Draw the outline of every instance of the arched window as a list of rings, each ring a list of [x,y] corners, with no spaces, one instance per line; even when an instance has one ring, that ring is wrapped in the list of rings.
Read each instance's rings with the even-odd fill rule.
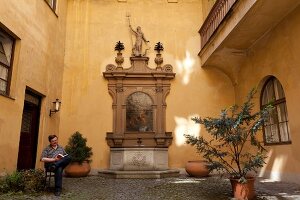
[[[149,95],[146,94],[142,92],[135,92],[128,97],[126,101],[126,131],[143,132],[149,132],[153,131],[153,115],[152,100]]]
[[[262,90],[261,97],[261,106],[264,106],[270,102],[274,102],[274,108],[268,121],[264,125],[264,130],[263,128],[264,136],[264,140],[265,144],[282,144],[291,143],[290,135],[290,131],[288,121],[288,116],[284,91],[279,81],[274,77],[270,77],[266,82]]]

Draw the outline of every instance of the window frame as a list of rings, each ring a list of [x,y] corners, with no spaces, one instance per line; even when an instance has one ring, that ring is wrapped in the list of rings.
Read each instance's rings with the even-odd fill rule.
[[[6,87],[6,89],[4,93],[2,92],[0,92],[0,95],[8,97],[10,97],[10,91],[12,76],[13,66],[14,62],[15,47],[16,43],[16,39],[10,34],[1,26],[0,27],[0,32],[4,34],[6,36],[12,40],[12,49],[10,61],[10,65],[8,66],[5,64],[1,62],[0,63],[1,66],[7,68],[8,70],[7,80],[3,80],[6,81],[7,82]],[[2,80],[4,79],[0,79]]]
[[[277,83],[279,83],[282,88],[284,96],[285,97],[276,100],[276,98],[272,104],[275,110],[277,107],[278,106],[282,104],[284,105],[284,109],[285,113],[284,114],[286,118],[286,121],[283,122],[287,124],[287,135],[289,140],[287,141],[281,141],[282,135],[283,135],[281,131],[280,130],[280,126],[279,126],[281,122],[279,120],[277,109],[276,111],[276,123],[273,124],[276,125],[277,129],[279,142],[267,142],[267,138],[266,140],[267,135],[265,131],[265,126],[264,124],[262,129],[263,131],[263,135],[264,145],[268,146],[277,145],[281,145],[292,144],[290,131],[289,128],[289,122],[287,109],[285,92],[284,91],[282,85],[278,79],[276,77],[272,76],[267,79],[262,88],[260,98],[260,105],[261,109],[264,109],[262,108],[268,104],[263,104],[263,97],[264,93],[267,88],[265,87],[270,83],[268,82],[272,82],[273,93],[273,97],[277,98],[276,97],[275,92],[275,85],[274,83],[277,79]]]

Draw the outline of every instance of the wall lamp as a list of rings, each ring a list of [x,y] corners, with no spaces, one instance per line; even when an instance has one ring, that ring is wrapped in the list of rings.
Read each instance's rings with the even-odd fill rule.
[[[61,101],[60,103],[59,99],[55,99],[57,100],[51,103],[53,103],[55,107],[54,106],[54,110],[49,109],[51,110],[50,111],[49,115],[51,118],[52,112],[53,114],[59,111],[60,109]]]

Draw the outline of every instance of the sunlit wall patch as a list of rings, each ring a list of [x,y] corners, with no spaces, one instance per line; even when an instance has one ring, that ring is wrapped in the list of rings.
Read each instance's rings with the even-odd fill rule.
[[[274,161],[271,172],[270,177],[273,180],[277,181],[281,181],[282,171],[283,173],[283,168],[286,163],[287,157],[284,155],[279,155],[281,156],[277,156]]]
[[[189,83],[190,79],[190,77],[193,71],[194,71],[194,67],[195,59],[192,58],[189,51],[186,51],[186,56],[181,62],[180,60],[176,60],[177,74],[182,78],[182,82],[185,86],[186,85]]]
[[[200,124],[198,124],[193,121],[192,120],[193,117],[199,117],[199,115],[198,114],[194,114],[187,117],[188,118],[176,116],[174,118],[176,124],[175,131],[175,143],[177,146],[181,146],[184,145],[186,139],[184,136],[184,134],[188,134],[193,135],[197,137],[201,135],[200,134],[201,129]]]

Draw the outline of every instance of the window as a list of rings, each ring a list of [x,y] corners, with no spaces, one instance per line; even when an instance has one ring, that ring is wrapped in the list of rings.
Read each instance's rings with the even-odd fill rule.
[[[0,27],[0,94],[5,95],[9,95],[9,90],[11,77],[12,69],[12,61],[14,46],[14,39],[9,35],[2,29]]]
[[[275,77],[272,77],[267,80],[262,90],[261,97],[261,105],[262,107],[271,101],[274,102],[274,108],[268,121],[264,125],[264,130],[263,128],[264,136],[264,140],[265,144],[284,144],[291,143],[290,136],[290,131],[288,121],[288,116],[284,91],[281,84]]]
[[[45,0],[49,5],[52,9],[53,10],[55,11],[56,9],[56,4],[57,0]]]

